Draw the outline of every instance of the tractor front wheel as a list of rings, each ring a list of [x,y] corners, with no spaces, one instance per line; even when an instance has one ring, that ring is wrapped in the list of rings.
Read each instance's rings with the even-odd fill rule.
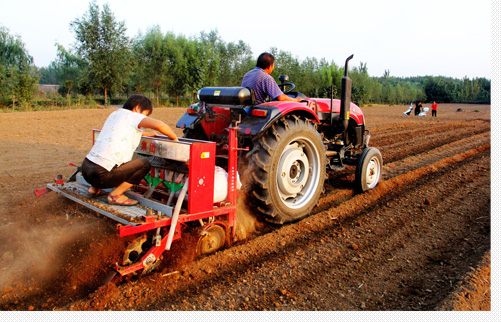
[[[325,150],[321,136],[318,132],[314,123],[295,116],[287,116],[274,123],[263,135],[254,140],[253,149],[248,153],[249,164],[244,174],[244,184],[249,195],[253,200],[252,204],[266,220],[275,223],[281,224],[297,220],[308,215],[317,204],[323,189],[326,173],[326,163]]]
[[[382,157],[380,151],[376,148],[372,147],[368,147],[363,150],[360,156],[356,167],[355,178],[355,183],[357,192],[364,192],[368,190],[372,189],[378,184],[382,174],[383,168],[383,162]]]

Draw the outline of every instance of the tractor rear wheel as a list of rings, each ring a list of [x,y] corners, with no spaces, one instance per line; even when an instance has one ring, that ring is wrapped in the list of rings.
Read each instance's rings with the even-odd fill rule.
[[[297,220],[310,214],[312,210],[317,204],[323,189],[326,173],[326,163],[325,150],[321,136],[318,132],[314,123],[295,116],[287,116],[274,123],[263,135],[254,140],[254,146],[247,156],[249,160],[249,164],[244,174],[244,182],[246,190],[253,201],[253,205],[266,220],[275,223],[281,224]]]

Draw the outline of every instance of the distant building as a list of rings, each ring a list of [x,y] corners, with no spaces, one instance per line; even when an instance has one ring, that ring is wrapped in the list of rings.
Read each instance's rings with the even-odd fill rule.
[[[55,85],[41,84],[37,84],[39,91],[45,92],[46,93],[50,93],[52,92],[57,93],[60,86],[61,85]]]

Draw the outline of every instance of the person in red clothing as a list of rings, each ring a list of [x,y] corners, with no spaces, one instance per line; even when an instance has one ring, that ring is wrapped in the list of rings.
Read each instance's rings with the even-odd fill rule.
[[[437,108],[438,106],[436,102],[434,101],[431,107],[432,107],[432,117],[437,117]]]

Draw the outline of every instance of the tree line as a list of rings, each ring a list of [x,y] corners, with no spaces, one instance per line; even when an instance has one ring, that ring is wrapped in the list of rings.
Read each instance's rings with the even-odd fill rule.
[[[249,45],[241,40],[237,42],[225,42],[216,30],[201,33],[197,36],[188,37],[170,32],[162,33],[159,26],[154,26],[131,40],[127,35],[125,23],[116,20],[107,3],[101,8],[94,2],[90,2],[88,12],[71,22],[70,27],[75,34],[76,44],[74,48],[68,49],[57,43],[57,58],[47,67],[37,68],[19,37],[12,36],[7,29],[0,27],[0,98],[3,102],[30,101],[33,96],[35,84],[57,84],[61,95],[67,97],[78,94],[89,96],[104,96],[104,103],[108,105],[110,95],[123,98],[133,93],[142,93],[151,97],[157,105],[163,105],[166,99],[174,100],[173,104],[178,106],[192,101],[197,90],[206,86],[239,86],[243,75],[255,66],[255,59]],[[387,69],[382,77],[369,77],[367,62],[350,68],[349,75],[353,81],[352,100],[359,105],[378,103],[383,104],[407,104],[414,101],[449,103],[460,102],[490,103],[490,80],[485,78],[461,79],[440,76],[392,77]],[[344,68],[324,58],[307,58],[302,61],[288,52],[269,48],[276,59],[275,68],[272,75],[276,80],[282,74],[288,75],[291,82],[297,84],[297,90],[309,97],[331,97],[331,84],[334,84],[334,96],[339,97]]]

